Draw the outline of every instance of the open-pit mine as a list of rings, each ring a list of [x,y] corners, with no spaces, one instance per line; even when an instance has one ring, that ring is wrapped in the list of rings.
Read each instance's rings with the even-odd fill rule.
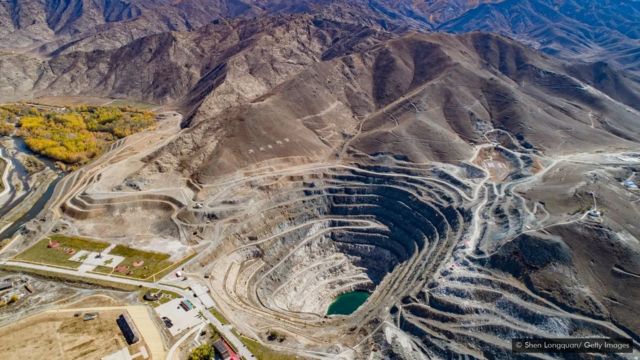
[[[0,3],[0,359],[200,360],[221,359],[295,360],[558,359],[637,359],[640,355],[640,72],[638,49],[640,9],[637,1],[553,0],[432,1],[290,0],[79,1],[17,0]],[[537,341],[616,341],[625,351],[568,353],[555,349],[523,353],[522,340],[528,344]]]
[[[603,227],[609,218],[620,218],[614,204],[618,201],[636,205],[640,197],[614,178],[632,179],[640,164],[640,153],[584,154],[550,157],[527,148],[511,136],[477,146],[470,159],[457,165],[440,163],[418,164],[384,154],[372,156],[354,153],[340,160],[305,163],[286,158],[258,163],[218,177],[208,183],[145,172],[145,159],[158,148],[176,139],[178,114],[162,114],[158,129],[132,136],[112,145],[108,152],[91,164],[65,177],[56,188],[49,210],[40,220],[34,220],[2,253],[16,255],[50,232],[170,254],[170,262],[180,262],[182,271],[209,287],[217,309],[245,336],[254,338],[280,351],[316,358],[346,358],[396,355],[408,358],[429,354],[445,357],[454,352],[482,358],[483,352],[510,356],[510,338],[571,336],[616,337],[634,336],[635,321],[616,312],[616,305],[631,299],[630,294],[600,297],[581,285],[581,257],[574,246],[594,246],[605,238],[615,247],[628,248],[629,232]],[[348,314],[327,314],[336,299],[356,293],[365,293]],[[638,277],[622,263],[589,265],[613,269],[630,280]],[[568,176],[575,178],[569,192],[553,183]],[[600,179],[576,176],[570,167],[584,167],[580,172]],[[14,260],[5,260],[5,265],[22,266],[20,255]],[[558,211],[573,201],[578,211]],[[485,138],[498,138],[499,131],[490,130]],[[176,283],[172,272],[161,283]],[[577,287],[567,294],[564,286]]]

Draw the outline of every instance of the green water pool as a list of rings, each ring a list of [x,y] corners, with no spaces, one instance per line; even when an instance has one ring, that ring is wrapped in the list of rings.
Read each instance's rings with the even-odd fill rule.
[[[360,306],[366,302],[370,295],[370,293],[363,291],[354,291],[352,292],[344,293],[337,297],[332,304],[328,307],[327,315],[349,315],[356,311]]]

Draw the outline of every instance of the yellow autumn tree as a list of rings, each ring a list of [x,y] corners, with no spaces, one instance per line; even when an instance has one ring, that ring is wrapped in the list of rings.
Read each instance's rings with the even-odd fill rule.
[[[81,164],[98,155],[109,142],[155,126],[155,118],[154,113],[122,107],[98,106],[81,106],[72,108],[56,109],[51,111],[46,108],[41,109],[25,104],[11,104],[9,105],[0,105],[0,134],[14,132],[13,125],[6,122],[17,119],[18,135],[24,138],[27,145],[33,151],[68,164]]]

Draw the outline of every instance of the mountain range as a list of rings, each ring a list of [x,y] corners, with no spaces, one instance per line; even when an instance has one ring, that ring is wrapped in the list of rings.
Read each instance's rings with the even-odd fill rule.
[[[177,2],[67,1],[22,1],[3,3],[6,45],[13,43],[31,46],[6,50],[0,58],[0,97],[11,100],[42,96],[86,95],[125,98],[170,105],[186,114],[182,126],[194,128],[159,156],[192,174],[209,175],[204,168],[226,169],[262,159],[262,155],[250,156],[233,147],[225,150],[226,137],[250,142],[257,133],[277,138],[279,129],[300,128],[304,142],[288,150],[317,158],[339,153],[337,146],[362,131],[354,145],[369,153],[382,151],[371,144],[385,143],[383,151],[407,153],[414,161],[432,160],[451,161],[469,155],[472,144],[480,142],[481,121],[533,139],[542,150],[557,145],[558,151],[638,140],[636,112],[640,106],[640,83],[635,73],[637,48],[639,2],[612,2],[605,7],[588,0],[457,1],[351,2],[333,1]],[[427,137],[458,139],[441,149],[426,141],[396,144],[391,137],[416,132]],[[419,103],[430,109],[429,121],[405,121]],[[572,146],[563,141],[562,128],[574,131]],[[323,133],[336,116],[342,120],[330,133]],[[222,158],[235,166],[209,166]],[[217,147],[202,138],[211,136],[221,139]],[[391,126],[386,115],[393,112],[397,123]],[[596,138],[588,130],[595,128],[598,121]],[[368,120],[356,130],[361,118]],[[320,111],[338,103],[331,111]]]
[[[357,338],[357,344],[391,342],[385,354],[412,354],[416,356],[509,358],[509,337],[539,333],[581,335],[583,325],[587,335],[627,334],[639,342],[638,303],[634,299],[638,282],[637,237],[640,232],[631,222],[634,204],[622,184],[640,172],[633,164],[640,141],[640,1],[588,0],[65,0],[13,0],[0,3],[0,103],[49,97],[91,97],[140,101],[182,114],[181,129],[134,155],[134,166],[116,165],[128,154],[112,159],[125,181],[112,187],[89,186],[69,208],[106,205],[104,214],[119,214],[120,199],[111,204],[100,196],[122,195],[123,203],[142,195],[145,204],[153,203],[160,192],[179,189],[180,197],[165,208],[186,204],[169,217],[195,236],[202,229],[223,246],[242,249],[227,261],[248,294],[248,279],[260,274],[257,293],[290,290],[295,303],[301,293],[296,276],[320,264],[315,256],[355,262],[352,269],[369,271],[388,302],[331,328]],[[408,265],[433,267],[440,279],[402,267],[403,275],[421,286],[397,294],[383,286],[396,286],[374,248],[387,246],[393,238]],[[307,242],[325,227],[339,229],[321,241],[351,247],[340,235],[343,219],[358,223],[356,240],[364,242],[336,258],[322,246]],[[277,245],[249,243],[261,237],[268,241],[283,229],[304,232],[285,236]],[[125,186],[137,179],[152,191],[138,194]],[[277,272],[257,268],[264,265],[276,268],[294,259],[300,264]],[[411,344],[395,339],[391,328],[411,335]],[[187,266],[206,268],[210,264],[199,258]],[[325,268],[328,279],[341,271],[332,265]],[[294,257],[278,255],[281,250],[303,251]],[[402,243],[412,237],[423,239],[425,244]],[[263,302],[254,293],[244,305]],[[302,305],[292,312],[306,320]],[[306,321],[298,328],[314,336]],[[300,284],[314,286],[315,276]],[[284,311],[282,298],[274,307]],[[238,216],[239,208],[252,210]],[[369,356],[378,348],[367,346]]]

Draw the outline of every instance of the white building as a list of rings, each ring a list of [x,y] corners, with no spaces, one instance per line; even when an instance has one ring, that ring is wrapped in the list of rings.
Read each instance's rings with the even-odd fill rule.
[[[191,283],[190,288],[193,292],[196,297],[200,300],[206,309],[212,308],[215,304],[209,293],[209,289],[206,287],[199,284]]]

